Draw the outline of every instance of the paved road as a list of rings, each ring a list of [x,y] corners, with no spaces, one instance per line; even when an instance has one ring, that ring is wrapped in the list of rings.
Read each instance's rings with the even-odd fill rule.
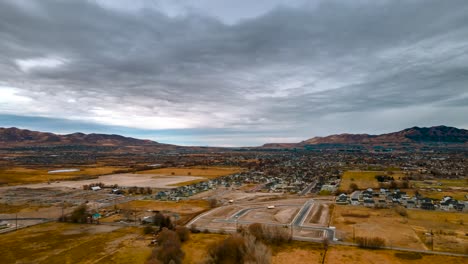
[[[305,195],[310,192],[310,191],[316,187],[317,183],[318,182],[313,181],[315,182],[310,183],[304,190],[300,192],[300,195]]]
[[[279,226],[292,228],[291,232],[292,232],[294,240],[309,241],[321,241],[325,238],[333,241],[335,237],[335,228],[324,227],[304,226],[304,223],[313,207],[315,203],[314,199],[306,201],[290,223],[286,224],[280,223],[262,223],[271,226]],[[257,209],[265,208],[267,205],[241,209],[235,213],[227,219],[217,219],[211,220],[212,222],[223,223],[236,223],[243,225],[247,225],[259,222],[257,221],[238,220],[240,217],[248,213],[249,211]],[[305,230],[322,231],[322,236],[313,238],[309,237],[302,236],[299,234],[294,234],[294,230],[297,233],[298,230]],[[209,211],[195,218],[185,226],[190,227],[195,223],[201,218],[213,212],[214,211]],[[198,226],[198,229],[207,229],[213,232],[218,232],[215,230],[225,230],[223,229],[219,229],[211,228],[208,226]],[[275,205],[275,207],[290,206],[292,205]],[[234,231],[236,229],[228,227],[226,230]]]
[[[292,222],[293,225],[297,227],[302,226],[304,222],[314,203],[314,201],[312,198],[311,200],[307,201],[296,215]]]

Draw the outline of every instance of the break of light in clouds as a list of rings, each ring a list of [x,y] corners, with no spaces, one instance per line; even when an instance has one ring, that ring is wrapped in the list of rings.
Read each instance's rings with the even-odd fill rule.
[[[14,126],[60,133],[79,131],[123,134],[174,144],[231,146],[258,145],[268,142],[297,142],[314,136],[338,133],[383,133],[414,126],[450,125],[468,129],[468,122],[464,116],[468,111],[468,1],[419,1],[269,1],[168,0],[156,1],[67,1],[49,0],[25,1],[3,0],[0,6],[0,126]]]

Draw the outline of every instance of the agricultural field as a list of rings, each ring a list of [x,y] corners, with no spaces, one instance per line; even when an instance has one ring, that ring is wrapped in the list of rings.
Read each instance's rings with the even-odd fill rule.
[[[345,206],[337,205],[333,214],[332,224],[338,229],[337,236],[341,239],[347,242],[353,242],[353,236],[374,237],[382,237],[386,242],[387,246],[403,247],[415,249],[432,249],[431,238],[427,234],[432,231],[434,234],[434,250],[439,251],[446,251],[466,254],[468,249],[468,238],[464,235],[468,232],[468,228],[465,224],[468,220],[468,214],[462,213],[433,211],[417,210],[406,210],[407,216],[402,216],[394,209],[374,209],[358,206]]]
[[[354,183],[357,185],[358,189],[379,188],[379,182],[375,178],[375,176],[380,175],[386,175],[387,172],[381,171],[347,171],[343,173],[339,189],[340,192],[346,192],[350,191],[350,184]],[[393,177],[398,177],[402,175],[397,172],[393,172]]]
[[[104,166],[98,166],[94,167],[71,167],[74,168],[79,169],[79,171],[49,173],[49,171],[57,170],[57,168],[39,168],[35,169],[29,168],[17,167],[5,169],[6,168],[0,168],[0,185],[7,185],[5,186],[38,183],[44,183],[50,181],[66,180],[85,179],[93,178],[100,175],[104,175],[114,173],[114,171],[126,169],[122,167]]]
[[[49,223],[27,228],[6,234],[0,235],[0,256],[2,256],[2,263],[46,263],[50,264],[55,263],[144,263],[152,250],[147,246],[150,242],[141,235],[141,228],[98,225],[85,225],[58,223]]]

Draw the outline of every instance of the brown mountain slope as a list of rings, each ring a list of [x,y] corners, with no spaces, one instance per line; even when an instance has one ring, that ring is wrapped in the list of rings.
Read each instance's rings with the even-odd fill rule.
[[[299,143],[299,145],[328,144],[364,144],[368,143],[373,144],[389,143],[420,142],[437,142],[460,143],[464,143],[468,142],[468,130],[444,126],[436,126],[427,128],[414,127],[402,130],[402,131],[378,135],[358,134],[347,134],[333,135],[325,137],[315,137]]]
[[[59,135],[51,133],[33,131],[15,128],[0,128],[0,145],[7,146],[41,145],[84,145],[107,146],[146,146],[165,145],[149,140],[142,140],[118,135],[96,134],[90,134],[76,133],[65,135]]]

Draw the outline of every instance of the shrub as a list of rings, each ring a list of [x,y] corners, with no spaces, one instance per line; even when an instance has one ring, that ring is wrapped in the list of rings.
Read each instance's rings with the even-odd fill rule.
[[[291,241],[290,230],[283,227],[277,226],[266,226],[258,223],[254,223],[249,226],[247,230],[253,236],[257,239],[264,242],[268,244],[273,244],[277,245]]]
[[[271,250],[252,235],[248,233],[240,234],[237,233],[230,236],[220,243],[213,244],[209,247],[208,256],[205,262],[210,264],[219,263],[251,263],[266,264],[271,262]]]
[[[423,256],[419,253],[413,252],[398,252],[394,254],[397,258],[408,260],[415,260],[423,258],[421,257]]]
[[[374,249],[378,249],[384,247],[385,245],[385,241],[383,238],[377,237],[356,237],[356,241],[359,247],[364,248]]]
[[[196,225],[194,224],[193,223],[190,227],[190,231],[193,233],[200,233],[200,231],[198,230]]]
[[[154,233],[155,229],[154,231],[153,227],[149,226],[145,226],[143,229],[143,233],[146,234],[150,234]]]
[[[183,226],[178,226],[175,230],[181,242],[185,242],[185,241],[189,240],[190,236],[190,232],[189,229]]]
[[[358,190],[358,187],[356,183],[352,183],[349,185],[349,189],[352,191]]]
[[[184,253],[181,248],[181,243],[179,238],[176,232],[168,229],[164,228],[160,233],[158,237],[158,245],[153,251],[151,255],[147,261],[147,263],[158,263],[158,262],[166,264],[172,263],[177,264],[181,264],[184,256]]]
[[[70,220],[75,223],[85,223],[89,214],[87,211],[88,209],[86,205],[84,204],[83,204],[78,207],[71,213]]]
[[[208,200],[208,201],[210,208],[214,208],[217,207],[218,203],[218,201],[216,199],[212,198]]]
[[[407,217],[408,215],[406,208],[405,208],[401,206],[397,206],[396,205],[395,210],[400,216]]]

